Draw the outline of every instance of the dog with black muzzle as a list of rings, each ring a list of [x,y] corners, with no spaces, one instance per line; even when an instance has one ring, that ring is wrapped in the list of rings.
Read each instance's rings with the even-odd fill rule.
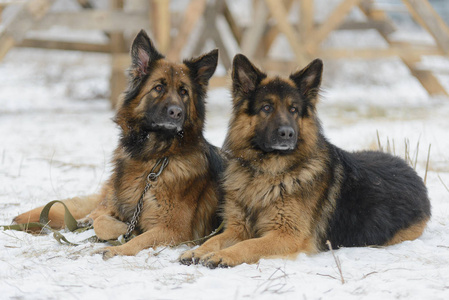
[[[163,55],[158,52],[145,32],[141,31],[134,40],[131,50],[132,65],[129,70],[129,82],[127,90],[122,94],[115,119],[121,130],[119,142],[113,157],[114,172],[98,194],[64,200],[74,216],[82,223],[92,223],[96,234],[102,240],[115,239],[122,235],[128,236],[133,233],[138,235],[121,246],[107,247],[98,251],[106,259],[116,255],[134,255],[145,248],[176,244],[200,238],[212,232],[221,222],[217,212],[222,193],[218,183],[224,166],[224,161],[218,148],[214,147],[205,140],[203,133],[205,118],[205,100],[208,83],[217,66],[218,50],[178,63],[166,60]],[[64,227],[64,208],[58,203],[49,211],[50,227],[59,228]],[[42,207],[17,216],[14,220],[17,224],[38,221]]]
[[[224,216],[225,224],[224,232],[210,239],[197,249],[185,252],[180,258],[182,264],[200,263],[210,268],[235,266],[244,263],[255,263],[261,258],[294,256],[300,252],[313,253],[329,249],[328,240],[333,248],[378,245],[384,246],[418,238],[422,233],[431,215],[427,190],[422,180],[403,159],[385,153],[373,151],[347,152],[328,142],[323,133],[317,113],[317,103],[323,67],[322,61],[318,59],[286,78],[270,77],[255,66],[243,55],[238,55],[234,58],[232,76],[233,112],[223,150],[231,157],[224,173],[223,187],[225,192]]]

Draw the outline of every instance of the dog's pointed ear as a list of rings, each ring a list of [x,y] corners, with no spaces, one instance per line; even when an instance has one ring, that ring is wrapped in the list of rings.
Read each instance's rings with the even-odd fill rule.
[[[207,86],[210,78],[211,78],[215,71],[218,63],[218,49],[214,49],[208,53],[202,55],[196,58],[193,58],[189,60],[184,60],[184,63],[190,70],[194,81],[204,86]]]
[[[302,96],[306,99],[313,99],[317,97],[319,89],[321,83],[323,68],[323,63],[321,59],[316,59],[307,66],[301,70],[297,72],[290,75],[290,79],[294,81],[295,84],[298,88]]]
[[[255,91],[256,88],[262,79],[266,78],[266,74],[260,71],[258,68],[253,65],[247,57],[241,54],[237,54],[233,59],[232,70],[232,83],[233,95],[236,96],[240,93],[244,96],[249,96],[251,92]]]
[[[149,73],[149,67],[151,63],[157,60],[164,58],[164,56],[158,52],[150,39],[145,31],[141,30],[136,37],[133,42],[131,48],[131,54],[132,62],[131,69],[133,77],[139,77],[145,75]]]

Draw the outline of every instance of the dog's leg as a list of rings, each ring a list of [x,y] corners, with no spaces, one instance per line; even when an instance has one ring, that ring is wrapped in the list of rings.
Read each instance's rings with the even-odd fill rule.
[[[186,251],[180,256],[179,261],[183,264],[188,265],[192,264],[197,264],[200,258],[206,254],[211,252],[216,251],[227,248],[236,244],[241,241],[250,238],[244,234],[245,231],[232,227],[228,227],[224,232],[216,236],[211,238],[198,248],[193,250]]]
[[[180,236],[180,231],[168,230],[164,228],[156,227],[137,236],[121,246],[106,247],[98,250],[93,253],[96,254],[103,254],[103,258],[106,259],[112,258],[113,256],[120,255],[124,255],[131,256],[135,255],[144,249],[165,245],[174,245],[187,239],[188,237]]]
[[[117,239],[121,235],[125,234],[127,231],[128,225],[121,221],[109,215],[101,215],[94,220],[93,225],[95,233],[99,239],[104,240],[108,240]]]
[[[299,253],[300,251],[309,252],[313,246],[307,241],[296,236],[275,231],[272,231],[262,237],[250,239],[240,242],[228,248],[206,254],[200,258],[200,263],[210,268],[223,267],[232,267],[244,263],[256,263],[261,258],[277,256],[281,256],[283,257]]]

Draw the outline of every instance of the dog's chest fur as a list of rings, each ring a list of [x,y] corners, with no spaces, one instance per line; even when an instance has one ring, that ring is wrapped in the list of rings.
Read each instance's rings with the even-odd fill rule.
[[[226,206],[225,210],[241,219],[248,233],[253,237],[259,237],[268,231],[275,230],[308,236],[318,234],[326,228],[314,228],[312,219],[315,215],[315,208],[319,205],[318,200],[322,197],[325,187],[317,187],[316,183],[324,180],[325,166],[322,160],[311,158],[307,163],[288,172],[283,172],[274,174],[258,171],[242,164],[239,160],[235,159],[230,163],[226,172],[225,189],[228,201],[233,202]]]
[[[144,196],[143,201],[143,206],[138,225],[141,231],[146,231],[157,225],[165,224],[168,226],[174,216],[173,209],[182,202],[187,203],[193,199],[188,191],[190,185],[198,179],[200,173],[204,174],[205,166],[197,162],[203,160],[196,160],[197,164],[194,167],[189,164],[189,159],[184,156],[182,160],[175,157],[171,157],[167,165],[162,171],[159,177],[154,181],[148,181],[147,177],[157,162],[157,160],[153,160],[145,162],[139,161],[135,161],[129,158],[121,160],[117,158],[113,182],[114,194],[112,203],[118,218],[125,222],[131,221],[134,212],[147,184],[150,185]],[[155,172],[159,170],[157,166]]]

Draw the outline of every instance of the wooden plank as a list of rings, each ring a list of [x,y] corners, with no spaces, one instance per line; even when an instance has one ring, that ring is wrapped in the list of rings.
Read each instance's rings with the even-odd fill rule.
[[[186,44],[194,27],[197,23],[203,14],[206,7],[207,0],[191,0],[184,14],[184,19],[178,31],[178,33],[167,54],[167,58],[173,60],[180,59],[180,54],[183,48]]]
[[[283,5],[279,5],[279,2],[276,0],[265,0],[270,12],[273,17],[277,22],[277,27],[286,37],[295,55],[297,61],[299,65],[305,66],[309,61],[305,50],[302,46],[301,40],[299,38],[297,33],[289,22],[288,19],[288,13],[286,9]]]
[[[381,11],[373,8],[373,3],[365,0],[358,5],[360,9],[367,17],[369,22],[383,22],[387,25],[383,26],[376,26],[376,29],[382,36],[387,42],[391,44],[389,37],[389,33],[390,34],[396,30],[396,28],[391,18],[387,15],[385,11]]]
[[[274,27],[269,28],[267,32],[263,35],[262,47],[259,47],[258,54],[260,53],[261,59],[265,58],[268,54],[275,40],[279,33],[279,32],[278,28],[274,26]],[[285,5],[287,11],[290,11],[291,7],[292,7],[293,1],[291,0],[284,0],[284,7]],[[300,40],[303,41],[305,40],[300,35]]]
[[[10,36],[0,36],[0,62],[8,52],[15,44],[15,40]]]
[[[68,50],[75,51],[96,52],[107,53],[111,52],[109,44],[95,44],[91,43],[71,42],[67,42],[52,40],[30,39],[24,39],[16,46],[21,47],[40,48],[49,49]]]
[[[51,28],[56,24],[73,29],[82,30],[99,30],[111,32],[124,30],[137,31],[143,28],[148,28],[148,14],[145,12],[125,12],[121,10],[101,11],[103,10],[82,10],[84,11],[62,12],[49,12],[44,19],[32,29],[45,30]]]
[[[391,57],[398,56],[396,57],[411,56],[434,55],[440,55],[444,53],[438,48],[430,46],[426,47],[422,47],[404,46],[396,45],[398,46],[391,46],[387,48],[381,48],[355,49],[341,48],[337,49],[333,48],[329,49],[318,50],[317,56],[324,59],[374,59]]]
[[[298,26],[299,33],[303,41],[307,40],[307,39],[309,35],[314,29],[314,0],[301,0],[300,2],[299,0],[300,8],[300,17],[299,21]]]
[[[109,34],[110,39],[111,63],[110,92],[111,90],[110,99],[111,104],[114,109],[117,105],[120,95],[126,87],[127,81],[124,71],[129,64],[130,60],[125,44],[125,40],[123,30],[118,29],[114,31]],[[123,10],[123,0],[110,0],[110,5],[111,9],[118,10]]]
[[[323,24],[322,24],[317,28],[309,35],[310,37],[306,45],[308,52],[313,54],[319,48],[319,44],[324,41],[331,32],[332,31],[339,27],[339,26],[344,20],[354,6],[358,4],[362,0],[345,0],[338,5]]]
[[[431,5],[427,0],[403,0],[404,3],[414,19],[418,21],[434,38],[437,43],[443,50],[447,54],[449,54],[449,29],[447,25],[443,20],[436,12]]]
[[[426,47],[419,47],[419,51],[417,45],[405,44],[391,41],[387,32],[380,30],[378,31],[385,39],[389,43],[390,47],[397,47],[398,51],[397,55],[400,57],[403,62],[409,69],[412,75],[416,77],[421,84],[427,91],[431,95],[448,95],[447,91],[443,87],[435,76],[428,70],[421,70],[416,68],[416,64],[422,55],[443,55],[444,51],[439,47],[427,47],[428,52],[425,51]],[[377,10],[372,15],[372,10],[368,3],[363,3],[360,7],[363,12],[370,18],[392,22],[385,12]],[[405,50],[400,50],[401,46]],[[435,54],[431,52],[435,50]]]
[[[224,2],[223,13],[224,16],[230,28],[234,38],[240,46],[241,43],[242,37],[243,34],[241,29],[235,20],[234,16],[233,15],[226,2]]]
[[[411,71],[412,75],[416,77],[427,91],[431,95],[435,96],[440,95],[449,96],[448,92],[444,88],[439,81],[431,71],[427,70],[419,69],[415,67],[417,61],[420,59],[412,55],[411,57],[403,56],[402,59],[403,61]]]
[[[358,21],[348,21],[341,24],[338,28],[338,30],[361,30],[374,29],[379,31],[386,35],[393,33],[396,29],[394,25],[392,23],[385,20],[372,20],[368,19],[370,20],[360,22]]]
[[[260,45],[262,38],[264,34],[267,21],[269,14],[268,8],[263,0],[259,0],[254,4],[253,15],[253,20],[249,28],[247,28],[243,35],[241,43],[241,49],[244,54],[250,58],[254,58],[255,54],[257,50]]]
[[[166,53],[169,47],[170,39],[170,25],[171,27],[170,20],[170,0],[152,0],[152,8],[150,14],[150,18],[152,18],[153,28],[153,32],[155,36],[157,42],[158,48],[162,53]]]
[[[216,21],[218,13],[223,13],[223,8],[224,0],[216,0],[216,1],[207,5],[204,15],[204,23],[200,34],[200,38],[196,45],[194,54],[199,55],[201,50],[204,46],[206,39],[212,39],[219,50],[220,54],[219,58],[226,69],[230,69],[232,62],[232,58],[229,53],[227,48],[217,27]]]
[[[48,11],[51,6],[55,0],[31,0],[26,2],[22,7],[16,14],[9,22],[6,27],[4,31],[0,32],[0,61],[4,57],[9,50],[16,44],[14,43],[20,42],[24,37],[27,31],[33,28],[34,29],[36,24]]]

